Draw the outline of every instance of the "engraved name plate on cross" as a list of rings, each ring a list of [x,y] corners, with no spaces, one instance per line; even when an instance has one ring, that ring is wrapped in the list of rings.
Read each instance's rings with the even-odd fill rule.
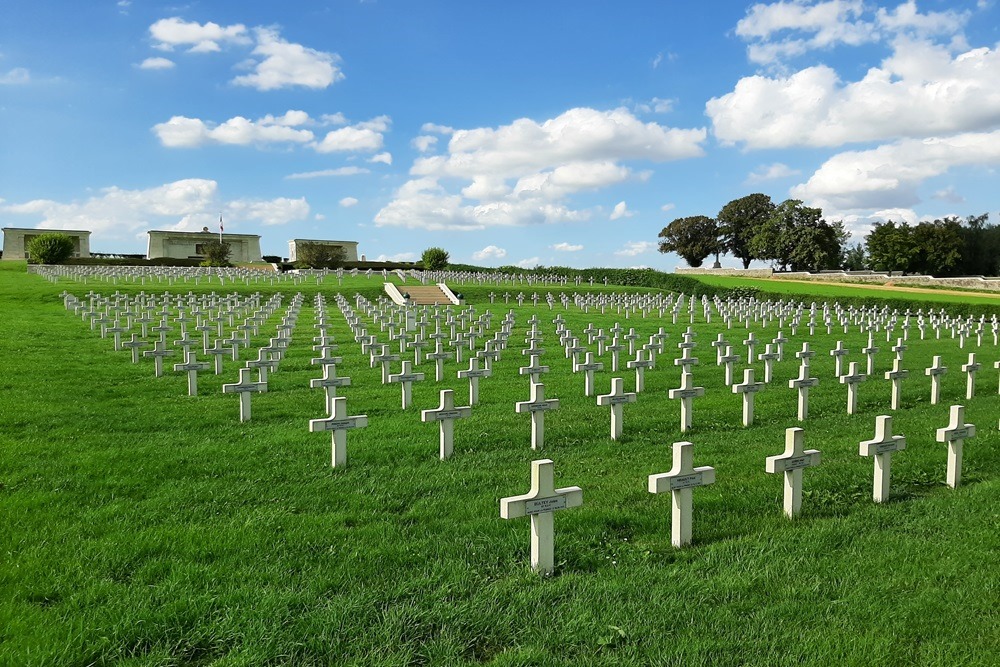
[[[531,568],[542,575],[550,575],[554,569],[554,530],[553,511],[577,507],[583,504],[583,492],[579,487],[567,487],[556,489],[554,485],[554,463],[549,459],[532,461],[531,476],[531,487],[527,494],[500,499],[500,517],[507,520],[527,516],[531,518]]]

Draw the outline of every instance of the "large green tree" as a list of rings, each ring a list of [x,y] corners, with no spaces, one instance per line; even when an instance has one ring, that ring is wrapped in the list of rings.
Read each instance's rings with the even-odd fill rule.
[[[731,201],[722,208],[717,216],[724,251],[741,260],[745,269],[749,267],[751,260],[761,258],[754,255],[751,249],[751,242],[754,236],[769,219],[774,211],[775,206],[770,197],[759,192]]]
[[[201,266],[210,267],[227,267],[231,266],[230,259],[231,245],[220,240],[211,239],[201,243],[204,259],[201,263]]]
[[[964,244],[960,221],[956,216],[940,220],[920,222],[913,230],[914,253],[909,268],[913,272],[936,276],[947,276],[965,272],[961,264]]]
[[[831,224],[824,220],[820,209],[805,206],[800,200],[789,199],[777,206],[769,217],[757,230],[750,242],[750,251],[755,258],[770,260],[778,270],[815,271],[840,267],[844,243],[849,235],[840,222]]]
[[[875,223],[872,230],[866,237],[866,247],[871,268],[877,271],[898,271],[904,274],[908,271],[916,249],[914,241],[912,228],[905,222],[886,221]]]
[[[669,223],[659,234],[660,241],[658,249],[660,253],[674,252],[680,256],[692,267],[700,267],[707,256],[720,252],[720,246],[717,222],[713,219],[702,215],[678,218]]]

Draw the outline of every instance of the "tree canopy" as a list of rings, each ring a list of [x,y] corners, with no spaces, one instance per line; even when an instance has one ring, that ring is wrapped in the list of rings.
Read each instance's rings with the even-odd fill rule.
[[[448,252],[439,247],[431,247],[423,250],[421,262],[424,270],[433,271],[443,270],[447,267],[450,257]]]
[[[696,268],[701,266],[705,258],[720,251],[720,246],[717,224],[715,220],[706,216],[700,215],[675,219],[661,230],[659,236],[660,240],[658,248],[660,253],[675,252],[680,256],[692,267]]]
[[[218,240],[212,239],[201,243],[204,259],[201,263],[202,266],[211,267],[226,267],[231,266],[229,259],[231,249],[229,244]]]
[[[346,255],[345,249],[341,246],[319,243],[304,242],[297,245],[295,266],[298,268],[329,269],[337,268],[343,265]]]
[[[751,249],[752,239],[758,231],[770,218],[776,208],[769,195],[755,193],[731,201],[723,207],[717,215],[717,219],[721,235],[723,250],[742,260],[744,269],[748,268],[751,260],[762,258],[755,255]]]

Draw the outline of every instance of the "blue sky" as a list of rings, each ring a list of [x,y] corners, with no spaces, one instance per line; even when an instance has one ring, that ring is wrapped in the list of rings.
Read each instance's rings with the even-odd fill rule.
[[[289,238],[355,239],[368,259],[417,259],[424,247],[442,246],[454,261],[486,265],[649,266],[670,271],[681,260],[656,252],[657,233],[676,216],[713,215],[731,199],[762,191],[778,202],[791,197],[822,208],[828,219],[844,219],[858,241],[872,222],[985,213],[996,220],[1000,151],[1000,12],[997,0],[870,2],[851,0],[764,2],[415,2],[411,0],[162,3],[137,0],[79,2],[9,2],[0,26],[0,226],[90,229],[94,252],[144,252],[148,229],[216,230],[221,213],[227,232],[260,234],[264,254],[286,255]]]

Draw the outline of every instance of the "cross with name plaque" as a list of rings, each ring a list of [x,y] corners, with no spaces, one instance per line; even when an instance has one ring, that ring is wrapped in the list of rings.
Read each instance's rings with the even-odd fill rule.
[[[715,468],[707,466],[693,467],[693,446],[692,442],[673,442],[673,464],[671,470],[666,473],[648,475],[648,492],[655,494],[670,492],[672,509],[671,516],[671,544],[678,548],[690,544],[692,537],[692,488],[708,485],[715,482]]]
[[[925,369],[925,375],[931,376],[931,404],[938,404],[940,401],[941,385],[941,377],[947,373],[947,368],[942,365],[941,356],[934,356],[932,366]]]
[[[493,376],[491,370],[479,367],[479,359],[473,356],[469,361],[469,365],[468,369],[458,371],[456,376],[460,379],[468,379],[469,385],[470,406],[478,405],[479,389],[479,382],[480,378]]]
[[[859,384],[867,380],[867,376],[858,370],[858,362],[850,362],[848,373],[840,376],[840,382],[847,385],[847,414],[852,415],[857,411],[857,388]]]
[[[873,500],[878,503],[884,502],[889,498],[891,466],[891,457],[893,452],[904,450],[906,446],[905,436],[897,435],[892,435],[892,416],[876,416],[875,438],[859,443],[859,455],[864,456],[871,456],[874,460]]]
[[[636,394],[642,392],[644,388],[644,377],[646,369],[652,368],[653,362],[649,359],[647,350],[640,349],[635,352],[636,358],[625,363],[628,369],[634,369],[636,378],[635,387]]]
[[[155,377],[162,377],[163,373],[163,358],[169,356],[174,356],[174,351],[166,347],[166,342],[160,339],[154,342],[153,350],[147,350],[143,352],[143,357],[152,357],[154,360],[154,365]]]
[[[611,437],[614,441],[621,437],[623,426],[623,404],[636,402],[637,398],[636,392],[624,392],[624,382],[623,378],[612,378],[612,388],[610,393],[605,395],[598,395],[597,400],[597,406],[611,406]]]
[[[554,530],[553,511],[577,507],[583,504],[583,492],[579,487],[554,488],[554,462],[548,458],[531,462],[531,487],[527,494],[500,499],[500,517],[507,520],[527,516],[531,516],[531,568],[542,575],[550,575],[554,570]]]
[[[520,413],[529,413],[531,417],[531,449],[540,450],[544,445],[544,418],[547,411],[559,408],[559,399],[545,399],[545,388],[543,383],[532,383],[529,400],[515,403],[515,412]]]
[[[367,415],[347,416],[346,397],[335,397],[333,401],[333,407],[328,418],[309,420],[309,432],[332,431],[332,468],[343,467],[347,465],[347,443],[346,438],[348,430],[367,427],[368,423]]]
[[[454,420],[471,417],[472,406],[455,407],[454,402],[454,390],[447,389],[440,391],[440,403],[438,409],[421,410],[421,422],[439,422],[439,458],[443,461],[451,457],[453,450]]]
[[[902,380],[906,379],[909,375],[909,371],[901,368],[901,358],[897,357],[893,359],[893,366],[892,370],[885,373],[884,378],[892,381],[891,400],[891,410],[899,410],[901,403],[901,396]]]
[[[765,388],[765,383],[759,382],[754,382],[754,369],[750,368],[744,370],[744,382],[732,385],[732,392],[742,394],[742,422],[744,427],[748,427],[753,424],[754,416],[754,400],[755,394]]]
[[[260,382],[254,382],[251,378],[251,374],[253,369],[245,367],[239,370],[239,379],[237,383],[223,384],[222,389],[223,393],[238,393],[240,397],[240,422],[245,422],[250,420],[251,416],[250,394],[254,392],[264,393],[268,390],[266,383]]]
[[[948,426],[936,430],[936,442],[947,443],[948,447],[946,479],[946,484],[952,488],[956,488],[960,483],[962,467],[963,446],[964,440],[976,436],[976,430],[973,424],[964,423],[964,406],[954,404],[950,409],[950,418]]]
[[[685,372],[681,377],[681,387],[668,390],[668,397],[671,399],[679,399],[681,403],[680,429],[684,433],[692,427],[693,417],[693,398],[703,396],[705,392],[704,387],[695,387],[693,383],[693,374]]]
[[[423,381],[425,377],[424,373],[414,373],[412,370],[412,363],[408,360],[403,360],[401,365],[402,367],[400,373],[389,375],[389,383],[397,383],[401,384],[402,406],[403,411],[410,406],[412,399],[412,383]]]
[[[336,388],[351,385],[351,377],[338,377],[336,369],[336,365],[331,363],[323,365],[323,377],[311,379],[309,383],[310,388],[323,388],[325,393],[325,402],[327,413],[331,414],[333,410],[333,400],[336,396]]]
[[[604,366],[602,362],[595,362],[593,352],[588,351],[586,355],[583,363],[578,363],[574,365],[574,372],[578,372],[583,371],[585,379],[585,390],[584,395],[588,397],[594,395],[595,389],[595,382],[594,375],[595,371],[603,371]]]
[[[819,379],[814,377],[809,377],[809,365],[806,360],[809,358],[804,358],[800,367],[799,376],[789,381],[789,389],[798,389],[797,400],[797,417],[799,421],[804,421],[808,416],[809,389],[819,385]]]
[[[804,450],[804,430],[798,427],[786,428],[785,449],[783,454],[766,458],[765,471],[771,474],[784,473],[783,496],[783,507],[785,515],[791,519],[800,514],[802,490],[802,474],[804,468],[816,466],[820,464],[820,452],[816,450]]]
[[[195,354],[192,349],[187,349],[185,355],[185,361],[181,364],[175,364],[173,368],[175,372],[187,372],[188,396],[197,396],[197,372],[207,370],[211,365],[207,362],[198,362]]]
[[[966,399],[971,401],[974,397],[975,393],[975,378],[977,371],[981,369],[981,364],[977,363],[975,359],[975,353],[969,353],[968,358],[968,363],[962,365],[961,370],[967,374]]]

